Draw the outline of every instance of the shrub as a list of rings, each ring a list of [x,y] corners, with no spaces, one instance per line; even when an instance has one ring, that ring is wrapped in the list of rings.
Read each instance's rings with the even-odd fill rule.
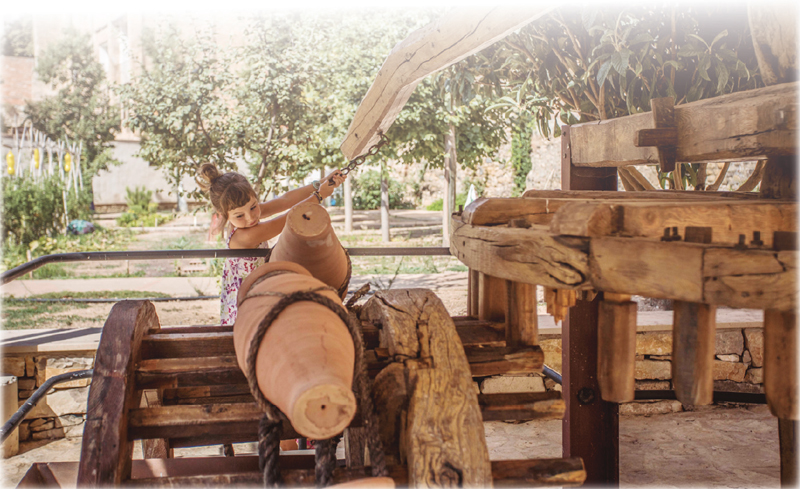
[[[380,172],[376,170],[368,170],[357,177],[353,182],[353,203],[354,209],[361,210],[371,210],[380,208]],[[403,209],[414,208],[411,204],[405,201],[403,189],[403,185],[399,182],[389,177],[389,209]]]
[[[126,187],[126,202],[128,206],[128,210],[121,215],[117,220],[118,225],[126,227],[137,227],[146,226],[151,227],[155,226],[156,219],[161,222],[165,222],[171,220],[172,216],[160,216],[155,213],[159,205],[152,201],[152,191],[147,190],[143,187],[137,187],[132,190]]]
[[[37,181],[29,178],[3,178],[2,185],[3,194],[2,205],[2,234],[4,246],[15,244],[24,246],[41,237],[58,235],[64,231],[64,207],[63,196],[64,184],[57,175]],[[67,194],[68,215],[70,219],[88,219],[91,215],[91,194],[89,189],[77,192],[70,190]]]

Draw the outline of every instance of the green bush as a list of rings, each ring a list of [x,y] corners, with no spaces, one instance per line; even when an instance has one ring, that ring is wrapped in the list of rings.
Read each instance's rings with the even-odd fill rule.
[[[353,182],[353,203],[354,209],[361,210],[371,210],[380,208],[380,172],[376,170],[368,170],[357,177]],[[399,182],[389,177],[389,209],[406,209],[413,208],[412,204],[405,201],[405,196],[403,190],[403,185]]]
[[[462,185],[463,191],[456,195],[456,211],[460,205],[461,206],[465,205],[470,186],[475,185],[477,195],[480,196],[484,190],[484,186],[482,183],[465,180]],[[441,198],[434,201],[426,207],[426,210],[433,211],[439,211],[443,210],[443,199]]]
[[[44,178],[38,182],[28,178],[2,178],[3,197],[2,202],[2,234],[4,246],[17,245],[26,246],[33,241],[46,236],[56,236],[64,231],[64,209],[63,196],[64,184],[58,176]],[[87,189],[76,193],[73,188],[67,194],[68,219],[88,219],[91,215],[91,192]]]
[[[155,227],[156,221],[163,223],[171,220],[174,216],[170,215],[160,215],[156,213],[159,204],[152,202],[152,191],[147,190],[143,187],[137,187],[132,190],[126,187],[126,202],[128,206],[128,210],[121,215],[117,220],[118,225],[125,227]]]

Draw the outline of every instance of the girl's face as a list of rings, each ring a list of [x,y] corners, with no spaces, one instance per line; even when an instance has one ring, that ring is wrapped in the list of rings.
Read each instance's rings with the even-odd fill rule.
[[[247,228],[252,227],[259,223],[260,216],[261,214],[257,199],[254,196],[246,205],[230,210],[228,214],[228,219],[231,224],[237,228]]]

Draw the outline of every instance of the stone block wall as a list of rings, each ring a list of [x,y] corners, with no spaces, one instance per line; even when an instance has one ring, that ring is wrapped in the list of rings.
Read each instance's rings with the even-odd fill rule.
[[[714,388],[719,391],[750,393],[763,393],[763,328],[731,328],[717,330],[715,343]],[[672,390],[671,371],[672,331],[641,331],[637,333],[635,374],[637,390]],[[561,390],[561,386],[540,374],[525,375],[507,375],[484,378],[478,382],[481,393],[543,392],[550,390]],[[633,401],[620,406],[620,414],[654,414],[683,411],[681,403],[675,400],[652,401]],[[561,335],[541,334],[539,343],[545,355],[545,364],[557,372],[562,372]]]
[[[19,426],[19,442],[23,441],[82,436],[86,414],[89,386],[91,379],[80,379],[59,384],[53,387],[43,400],[39,402]],[[68,372],[84,370],[93,368],[95,351],[81,351],[65,353],[34,353],[23,355],[5,355],[2,360],[2,372],[18,377],[18,405],[20,406],[47,380],[54,376]]]

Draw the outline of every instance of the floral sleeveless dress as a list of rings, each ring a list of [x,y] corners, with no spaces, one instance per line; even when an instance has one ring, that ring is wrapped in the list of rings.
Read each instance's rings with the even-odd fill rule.
[[[227,258],[224,264],[222,275],[220,296],[221,300],[221,325],[233,325],[236,319],[238,310],[237,303],[237,295],[244,278],[261,265],[265,263],[264,257],[242,257],[238,258]],[[230,250],[230,240],[238,229],[234,227],[231,233],[227,240],[226,245]],[[259,244],[258,249],[268,248],[270,244],[266,241]]]

